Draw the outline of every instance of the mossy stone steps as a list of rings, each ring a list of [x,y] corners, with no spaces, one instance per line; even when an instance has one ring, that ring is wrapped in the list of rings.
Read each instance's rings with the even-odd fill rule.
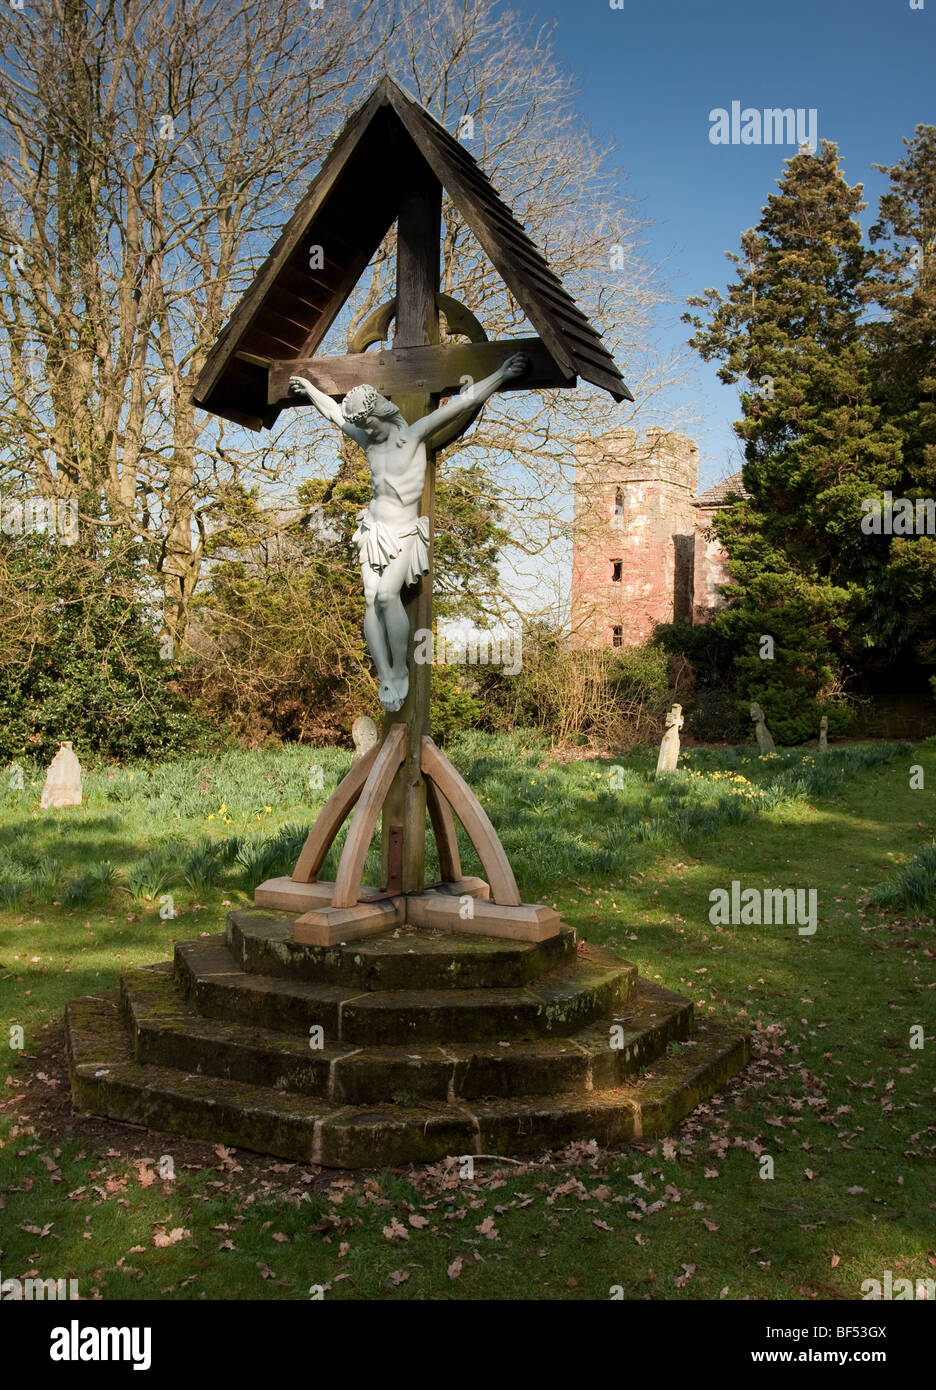
[[[260,1027],[308,1036],[311,1027],[322,1026],[327,1040],[364,1046],[430,1042],[493,1041],[568,1035],[600,1016],[619,1012],[627,1003],[636,983],[637,968],[605,952],[593,950],[558,964],[552,971],[523,986],[453,989],[362,990],[354,986],[252,974],[239,968],[222,938],[217,936],[175,945],[176,972],[182,989],[198,1012],[210,1017],[253,1023]]]
[[[691,1002],[637,976],[636,968],[607,952],[579,946],[568,929],[552,941],[531,943],[399,928],[383,936],[328,948],[292,947],[292,914],[253,910],[230,914],[226,934],[176,944],[174,960],[125,973],[120,990],[74,1000],[67,1006],[66,1033],[75,1106],[115,1119],[328,1167],[371,1167],[439,1159],[450,1154],[520,1154],[592,1137],[605,1145],[664,1133],[744,1065],[750,1052],[747,1035],[707,1021],[697,1027]]]
[[[431,1044],[414,1053],[412,1044],[364,1048],[340,1042],[310,1049],[309,1040],[231,1020],[207,1018],[194,1011],[175,985],[169,963],[128,971],[122,980],[121,999],[137,1062],[187,1070],[352,1104],[417,1101],[446,1101],[577,1092],[619,1085],[672,1041],[688,1038],[692,1022],[692,1004],[659,987],[641,980],[630,1002],[619,1047],[609,1047],[609,1021],[602,1020],[566,1037],[501,1042]]]
[[[327,984],[352,986],[358,991],[521,987],[576,956],[575,932],[566,927],[560,934],[541,943],[455,934],[405,925],[383,935],[359,940],[347,946],[315,947],[292,941],[293,914],[261,909],[245,909],[228,914],[226,944],[239,967],[248,973]]]
[[[118,991],[71,1001],[65,1016],[74,1102],[81,1108],[146,1127],[273,1154],[291,1160],[340,1167],[370,1167],[439,1159],[449,1154],[524,1153],[590,1137],[605,1145],[664,1134],[744,1065],[750,1052],[747,1036],[708,1021],[672,1055],[664,1053],[640,1079],[615,1088],[570,1095],[457,1103],[387,1104],[374,1108],[337,1104],[316,1097],[141,1063],[134,1058],[129,1034],[124,1026]]]

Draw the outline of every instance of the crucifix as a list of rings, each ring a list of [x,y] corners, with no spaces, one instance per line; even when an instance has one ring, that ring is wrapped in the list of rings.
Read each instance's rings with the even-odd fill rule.
[[[367,509],[360,513],[353,541],[359,553],[366,608],[364,623],[365,638],[380,680],[379,699],[386,712],[399,711],[409,690],[409,624],[401,596],[404,586],[414,586],[430,574],[429,545],[433,517],[418,512],[432,470],[431,441],[443,426],[463,422],[505,382],[524,373],[528,359],[517,353],[492,375],[442,406],[408,424],[397,407],[369,386],[354,387],[338,409],[332,399],[303,377],[290,377],[291,394],[314,405],[319,413],[362,447],[369,461],[373,496]]]
[[[432,739],[429,719],[431,666],[412,660],[413,633],[432,629],[432,544],[436,452],[464,434],[494,391],[575,386],[580,374],[621,400],[632,398],[604,344],[465,149],[387,76],[343,131],[317,178],[206,360],[194,398],[199,405],[252,428],[267,427],[283,408],[310,405],[366,450],[373,493],[355,534],[366,601],[365,636],[377,670],[385,719],[380,744],[355,762],[321,809],[291,876],[257,886],[255,906],[296,912],[292,938],[302,944],[327,946],[405,923],[533,940],[559,935],[559,915],[541,904],[523,904],[508,858],[479,800]],[[485,250],[539,335],[493,342],[470,310],[439,290],[443,188]],[[395,218],[397,227],[396,295],[359,325],[345,356],[321,358],[313,352]],[[455,828],[457,814],[481,860],[485,878],[463,877]],[[347,815],[352,814],[334,883],[319,882],[318,873]],[[382,824],[381,883],[363,885],[364,861],[379,818]],[[425,884],[427,811],[437,846],[441,882]],[[392,348],[368,352],[387,337],[394,322]],[[309,245],[323,253],[310,273]],[[441,343],[440,311],[450,340]]]
[[[339,406],[308,379],[294,372],[289,380],[290,400],[308,401],[365,449],[371,470],[373,494],[369,508],[361,516],[356,536],[365,594],[365,637],[380,678],[380,703],[391,717],[385,721],[384,739],[396,723],[407,729],[402,759],[383,805],[383,876],[387,893],[422,892],[424,879],[427,796],[422,767],[422,739],[429,735],[430,665],[411,661],[412,633],[432,629],[432,576],[430,559],[434,517],[436,439],[445,428],[446,443],[452,443],[473,422],[481,406],[500,386],[521,376],[530,363],[522,353],[514,353],[483,381],[472,383],[439,407],[437,396],[423,387],[421,366],[400,384],[389,403],[372,385],[354,386]],[[439,344],[438,304],[442,186],[427,168],[419,185],[408,189],[398,214],[394,350]]]

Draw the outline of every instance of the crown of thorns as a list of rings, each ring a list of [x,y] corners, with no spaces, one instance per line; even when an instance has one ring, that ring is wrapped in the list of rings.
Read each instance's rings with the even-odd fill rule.
[[[369,416],[385,416],[397,413],[397,407],[381,395],[371,385],[363,385],[352,388],[342,402],[342,412],[345,418],[354,423],[364,422]]]

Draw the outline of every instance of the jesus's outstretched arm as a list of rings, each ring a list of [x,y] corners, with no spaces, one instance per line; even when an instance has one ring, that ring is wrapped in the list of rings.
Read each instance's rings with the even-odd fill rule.
[[[364,447],[369,441],[369,436],[363,431],[344,418],[341,408],[336,401],[316,387],[306,378],[295,376],[290,378],[289,387],[291,395],[298,399],[304,399],[310,402],[322,416]]]
[[[480,382],[471,384],[459,395],[452,398],[432,413],[416,421],[409,428],[410,438],[423,442],[427,441],[445,425],[474,410],[490,398],[506,381],[522,375],[528,369],[529,361],[524,355],[518,353],[509,358],[499,369]]]

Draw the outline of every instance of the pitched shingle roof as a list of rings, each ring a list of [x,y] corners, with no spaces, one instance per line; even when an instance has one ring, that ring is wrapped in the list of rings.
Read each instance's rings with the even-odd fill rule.
[[[737,497],[746,498],[750,496],[743,483],[743,476],[742,471],[738,471],[695,498],[694,505],[705,507],[714,507],[724,505],[730,497]]]
[[[408,168],[429,166],[537,332],[570,387],[579,376],[610,393],[616,401],[633,399],[601,337],[578,307],[468,151],[389,76],[384,76],[369,98],[348,121],[304,197],[213,345],[192,396],[198,406],[253,429],[272,425],[279,410],[267,404],[267,362],[312,357],[396,217]],[[309,245],[323,247],[323,268],[309,269]]]

